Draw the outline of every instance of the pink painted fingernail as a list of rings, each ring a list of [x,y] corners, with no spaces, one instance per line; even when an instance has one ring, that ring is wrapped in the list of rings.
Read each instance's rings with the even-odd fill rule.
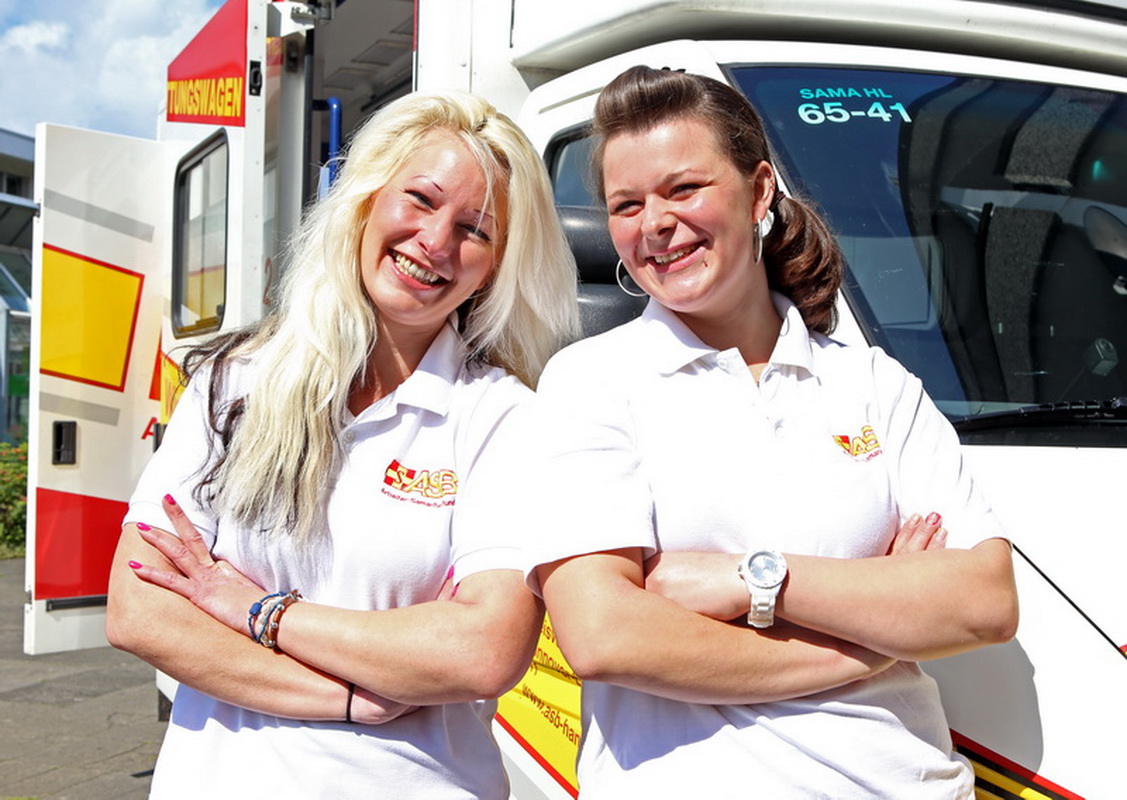
[[[147,524],[143,522],[137,522],[136,525],[137,528],[142,531],[150,531],[151,527]]]
[[[933,525],[938,524],[941,518],[937,512],[933,512],[927,516],[927,523]]]
[[[143,566],[139,562],[131,560],[127,563],[129,567],[135,570],[140,568]]]
[[[164,497],[165,502],[166,502],[170,505],[175,506],[177,505],[176,501],[171,494],[166,494]]]
[[[453,577],[454,573],[454,567],[450,566],[446,575],[446,580],[450,580]]]

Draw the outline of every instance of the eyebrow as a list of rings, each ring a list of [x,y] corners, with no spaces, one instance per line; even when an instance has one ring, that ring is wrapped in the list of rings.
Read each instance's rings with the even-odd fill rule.
[[[426,174],[417,174],[409,178],[408,182],[416,180],[427,182],[434,187],[440,192],[445,193],[445,189],[430,176]]]
[[[685,179],[686,175],[703,180],[704,178],[703,170],[696,167],[685,167],[669,173],[662,178],[662,185],[675,184]],[[607,194],[606,197],[608,201],[624,195],[629,196],[635,194],[637,190],[626,187]]]
[[[417,174],[408,180],[418,180],[425,181],[437,189],[440,193],[445,194],[445,189],[430,176],[423,174]],[[480,209],[472,209],[472,213],[480,219],[486,218],[496,225],[496,220],[493,214]]]

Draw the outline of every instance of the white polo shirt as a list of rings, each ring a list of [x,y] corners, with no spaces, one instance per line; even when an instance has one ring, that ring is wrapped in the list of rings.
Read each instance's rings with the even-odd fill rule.
[[[1002,532],[964,468],[956,434],[913,376],[877,348],[847,348],[806,329],[794,304],[777,293],[772,297],[784,322],[778,342],[758,385],[737,350],[720,352],[703,344],[674,314],[652,301],[640,319],[565,349],[547,365],[534,403],[535,441],[529,443],[537,487],[527,490],[540,512],[525,571],[569,556],[626,547],[645,550],[744,552],[756,547],[842,558],[884,555],[902,519],[914,512],[939,511],[950,534],[948,546],[966,548]],[[901,663],[875,678],[795,701],[739,706],[688,704],[597,682],[585,683],[583,701],[584,739],[578,763],[583,798],[707,797],[971,797],[974,775],[953,750],[936,686],[915,664]]]
[[[161,445],[142,475],[125,520],[171,529],[159,499],[171,491],[216,553],[267,590],[298,588],[309,601],[353,609],[389,609],[435,599],[451,565],[457,580],[487,569],[520,569],[516,543],[503,540],[486,504],[475,498],[497,492],[489,484],[506,479],[501,470],[478,461],[486,445],[503,429],[512,410],[532,395],[518,380],[499,369],[467,365],[464,347],[453,326],[446,324],[414,373],[396,390],[347,422],[344,435],[348,456],[327,504],[329,534],[314,555],[298,556],[287,541],[265,540],[195,504],[191,492],[206,454],[207,375],[197,374],[181,399]],[[153,797],[397,798],[508,798],[507,781],[490,727],[494,701],[430,706],[381,726],[294,722],[223,704],[182,684],[153,779]],[[242,395],[253,379],[254,364],[232,365],[230,397]]]

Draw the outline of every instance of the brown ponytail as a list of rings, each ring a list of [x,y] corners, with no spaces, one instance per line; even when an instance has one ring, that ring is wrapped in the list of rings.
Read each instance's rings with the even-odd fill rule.
[[[777,194],[778,200],[774,207],[776,217],[772,232],[764,239],[764,260],[769,286],[792,300],[800,312],[808,329],[830,334],[836,326],[836,296],[842,282],[843,259],[835,238],[822,217],[806,202]]]

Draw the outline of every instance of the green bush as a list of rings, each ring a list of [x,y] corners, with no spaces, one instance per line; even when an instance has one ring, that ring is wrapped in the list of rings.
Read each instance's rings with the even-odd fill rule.
[[[6,549],[21,550],[25,544],[25,530],[27,495],[27,443],[15,445],[0,442],[0,542]]]

